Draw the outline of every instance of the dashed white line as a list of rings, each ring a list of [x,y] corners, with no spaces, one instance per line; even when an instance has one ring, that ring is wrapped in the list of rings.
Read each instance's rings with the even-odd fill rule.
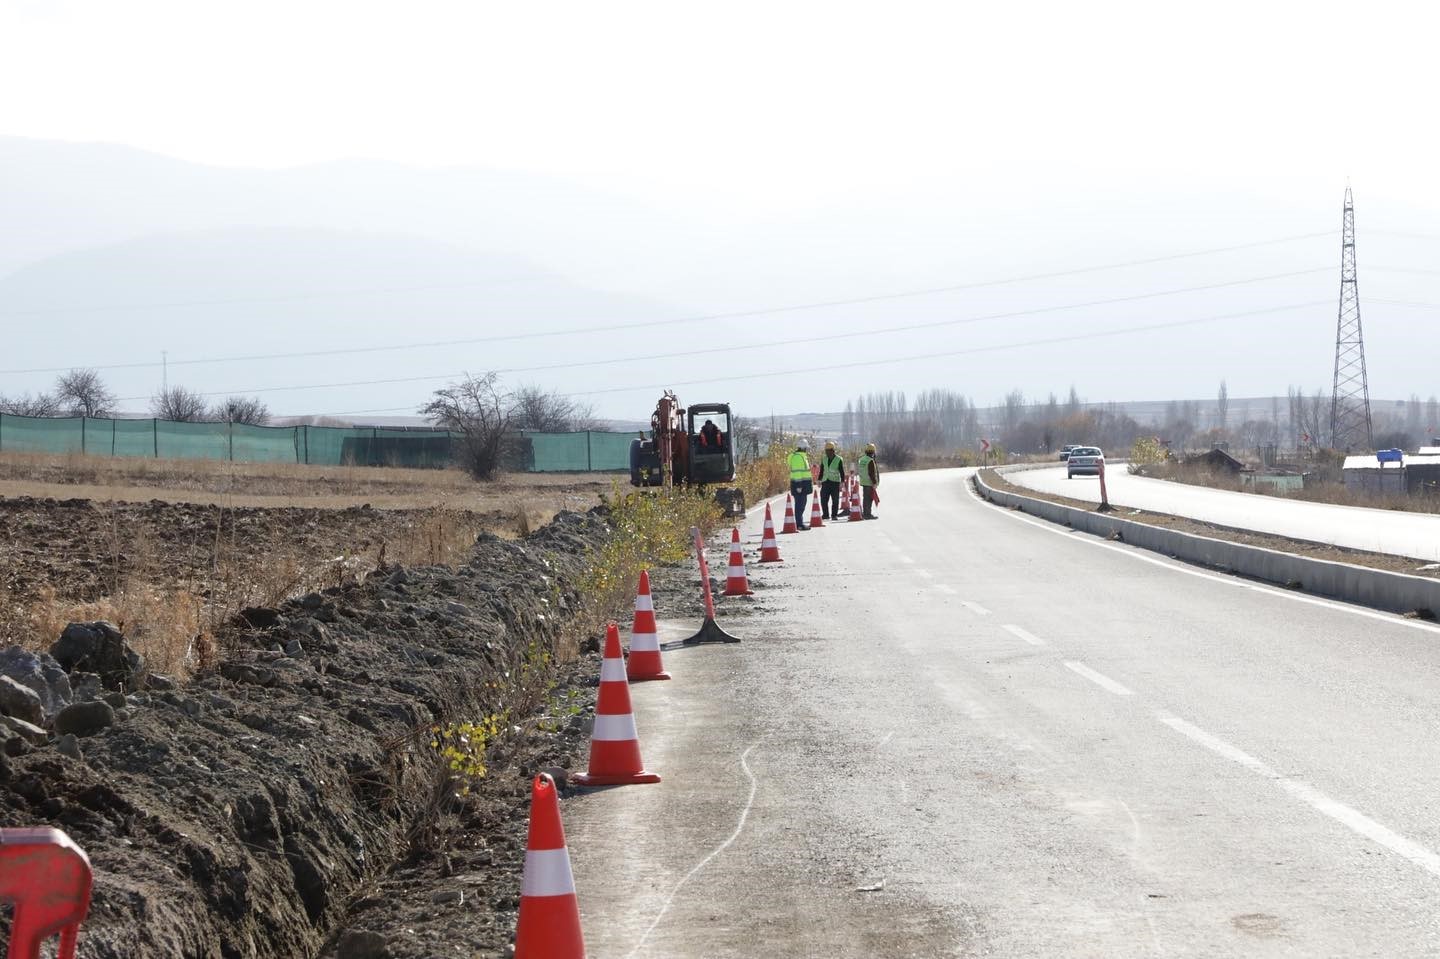
[[[1265,778],[1273,780],[1287,793],[1352,830],[1410,861],[1436,876],[1440,876],[1440,855],[1397,833],[1353,808],[1329,797],[1305,781],[1283,776],[1257,758],[1172,714],[1161,711],[1156,714],[1161,722],[1217,754]]]
[[[1006,624],[1001,627],[1018,638],[1032,645],[1039,646],[1045,645],[1043,640],[1030,633],[1021,627],[1011,624]]]
[[[971,601],[961,601],[961,605],[977,615],[982,616],[986,616],[990,615],[990,611],[986,608],[978,603]]]
[[[1109,692],[1119,696],[1130,696],[1134,695],[1133,691],[1121,684],[1079,662],[1073,661],[1066,661],[1064,665],[1077,674],[1093,682]]]
[[[922,568],[916,570],[917,575],[927,579],[933,579],[933,573],[926,569]]]
[[[935,588],[946,595],[954,596],[959,595],[958,591],[946,584],[937,584]]]
[[[907,555],[900,555],[899,558],[903,563],[910,564],[914,565],[916,561],[911,557]]]

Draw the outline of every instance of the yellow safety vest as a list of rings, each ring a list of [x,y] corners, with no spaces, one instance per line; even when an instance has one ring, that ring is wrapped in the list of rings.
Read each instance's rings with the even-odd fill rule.
[[[874,482],[871,477],[870,468],[873,458],[867,454],[862,454],[857,465],[857,471],[859,475],[859,481],[862,486],[871,486]]]
[[[838,482],[842,479],[843,467],[843,458],[836,456],[823,457],[821,465],[822,473],[822,481],[829,482]]]
[[[788,460],[791,481],[797,481],[811,479],[812,477],[808,456],[802,451],[796,450],[789,455]]]

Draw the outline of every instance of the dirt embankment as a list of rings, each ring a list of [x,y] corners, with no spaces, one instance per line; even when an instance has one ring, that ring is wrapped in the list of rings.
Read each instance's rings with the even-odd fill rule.
[[[334,954],[339,937],[351,931],[349,955],[501,955],[513,923],[523,845],[523,773],[547,763],[570,765],[583,748],[586,699],[554,685],[553,656],[572,640],[581,601],[577,585],[588,553],[605,535],[603,516],[566,514],[518,543],[483,534],[469,561],[459,568],[399,568],[252,615],[229,660],[179,689],[142,691],[116,700],[115,723],[79,739],[80,759],[47,745],[0,758],[0,825],[54,824],[85,848],[95,868],[95,897],[80,943],[90,957],[289,957]],[[450,880],[432,910],[478,909],[485,921],[465,924],[465,941],[445,941],[445,926],[434,926],[424,938],[367,940],[366,910],[389,903],[386,881],[404,881],[406,868],[432,868]],[[469,796],[458,796],[431,744],[435,728],[466,722],[492,725],[490,760],[511,774],[486,778]],[[561,669],[562,683],[594,671],[588,662]],[[436,842],[447,829],[465,841]]]

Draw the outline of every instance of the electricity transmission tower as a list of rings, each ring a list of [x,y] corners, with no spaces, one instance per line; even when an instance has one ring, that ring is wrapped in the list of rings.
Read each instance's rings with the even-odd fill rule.
[[[1330,425],[1332,448],[1339,450],[1372,449],[1372,425],[1357,284],[1353,201],[1350,188],[1347,184],[1344,201],[1341,278]]]

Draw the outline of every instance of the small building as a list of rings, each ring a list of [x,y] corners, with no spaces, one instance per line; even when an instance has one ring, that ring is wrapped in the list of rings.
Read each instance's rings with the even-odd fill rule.
[[[1343,478],[1347,490],[1367,493],[1373,495],[1416,495],[1440,491],[1440,455],[1419,455],[1401,454],[1397,457],[1370,454],[1346,456],[1343,467]]]
[[[1215,471],[1238,474],[1245,468],[1243,463],[1220,448],[1216,447],[1208,451],[1188,457],[1185,462],[1187,466],[1205,466]]]

